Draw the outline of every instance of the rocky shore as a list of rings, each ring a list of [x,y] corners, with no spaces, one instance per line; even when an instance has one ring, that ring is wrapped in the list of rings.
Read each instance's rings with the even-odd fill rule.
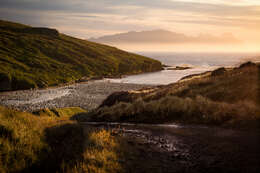
[[[149,85],[132,84],[118,83],[112,83],[108,81],[104,80],[99,80],[83,83],[78,83],[67,86],[50,88],[45,89],[31,90],[26,90],[7,92],[0,92],[0,105],[11,107],[19,110],[26,111],[33,111],[45,108],[50,108],[73,107],[80,107],[84,109],[89,110],[93,109],[99,106],[106,97],[114,92],[121,91],[135,90],[140,89],[145,87],[149,87]]]

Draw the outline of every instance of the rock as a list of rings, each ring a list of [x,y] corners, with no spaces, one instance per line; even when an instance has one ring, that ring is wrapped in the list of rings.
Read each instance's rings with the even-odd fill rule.
[[[247,62],[243,64],[242,63],[239,67],[239,69],[249,67],[253,67],[257,65],[255,63],[248,61],[250,62]]]
[[[128,91],[119,91],[121,92],[116,92],[107,97],[100,106],[101,107],[107,106],[111,106],[118,102],[124,102],[122,101],[128,102],[130,100],[129,93]]]
[[[212,70],[211,76],[219,76],[225,74],[226,70],[224,67],[222,67],[217,69],[213,71]]]
[[[22,29],[22,33],[23,32],[30,34],[37,34],[44,35],[48,36],[57,37],[59,36],[59,32],[55,29],[46,28],[42,27],[29,27],[31,28],[26,28]]]
[[[166,70],[187,70],[193,68],[191,67],[181,66],[177,66],[175,67],[167,67]]]
[[[11,79],[10,75],[6,74],[0,73],[0,91],[8,91],[12,89]]]

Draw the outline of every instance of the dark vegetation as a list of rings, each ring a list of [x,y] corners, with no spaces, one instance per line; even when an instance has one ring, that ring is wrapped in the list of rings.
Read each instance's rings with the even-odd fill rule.
[[[168,70],[185,70],[193,68],[192,67],[178,66],[174,67],[170,67],[166,68]]]
[[[85,115],[74,117],[80,121],[101,121],[124,122],[160,123],[171,122],[193,123],[208,124],[244,127],[258,127],[260,122],[259,97],[259,65],[250,62],[243,64],[239,68],[229,69],[221,68],[209,73],[205,73],[200,76],[192,76],[173,84],[166,86],[162,86],[155,88],[149,88],[133,92],[121,92],[115,93],[109,96],[98,109],[91,111]]]
[[[71,108],[39,111],[37,114],[33,114],[25,112],[21,112],[2,107],[0,107],[0,173],[11,172],[63,172],[74,173],[87,172],[92,173],[115,172],[127,172],[127,170],[122,162],[126,162],[125,158],[129,158],[136,153],[136,149],[131,148],[123,138],[112,136],[110,131],[88,127],[84,127],[77,123],[69,120],[69,117],[82,112],[83,110],[79,108]],[[56,111],[64,112],[70,112],[70,115],[59,116],[55,116],[54,117]]]
[[[35,28],[20,24],[0,20],[0,91],[26,89],[51,86],[76,81],[81,79],[100,78],[106,76],[116,76],[161,70],[162,66],[160,62],[145,57],[120,50],[116,48],[79,39],[68,36],[60,33],[55,29],[41,28]]]

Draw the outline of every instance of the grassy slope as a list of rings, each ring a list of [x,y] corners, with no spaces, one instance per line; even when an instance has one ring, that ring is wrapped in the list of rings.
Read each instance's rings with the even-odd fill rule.
[[[89,113],[86,117],[82,116],[76,117],[81,121],[116,121],[139,122],[152,123],[175,122],[200,123],[224,125],[251,126],[256,126],[260,123],[259,104],[258,106],[259,87],[258,83],[259,79],[259,66],[252,64],[248,64],[232,70],[223,71],[223,69],[217,70],[200,78],[186,80],[173,84],[144,91],[134,92],[122,92],[113,94],[106,99],[101,107]]]
[[[96,129],[84,127],[74,122],[69,120],[69,117],[85,111],[79,108],[70,108],[50,110],[43,110],[35,114],[25,112],[21,112],[2,107],[0,107],[0,173],[11,172],[66,172],[70,173],[85,172],[97,173],[110,172],[127,172],[125,166],[127,158],[132,157],[137,157],[136,154],[140,154],[134,148],[132,149],[123,138],[112,136],[110,131]],[[61,118],[61,114],[56,114],[57,111],[64,114]]]
[[[10,90],[25,89],[37,87],[44,87],[74,81],[83,77],[90,77],[113,76],[124,74],[129,74],[154,71],[161,69],[161,62],[154,60],[138,55],[126,52],[113,47],[108,46],[87,41],[75,38],[59,33],[55,29],[39,28],[34,28],[24,25],[0,20],[0,90]]]
[[[72,142],[78,138],[80,134],[80,130],[72,121],[68,121],[67,115],[62,117],[52,116],[47,113],[45,114],[41,113],[39,117],[33,114],[24,112],[20,112],[2,107],[0,107],[0,172],[18,172],[35,169],[39,166],[43,166],[43,162],[47,162],[47,164],[50,164],[50,169],[58,169],[51,162],[58,160],[51,160],[51,152],[53,152],[52,146],[47,142],[53,138],[49,135],[56,135],[61,132],[55,131],[51,134],[49,133],[48,129],[51,130],[51,128],[58,126],[67,126],[62,130],[66,131],[71,130],[75,131],[76,136],[69,134],[68,135]],[[83,112],[83,110],[79,108],[72,108],[70,111],[72,115]],[[51,115],[55,115],[55,112],[49,110],[48,112],[53,114]],[[56,109],[61,112],[64,112],[64,109]],[[48,156],[51,161],[47,161],[47,160]],[[44,170],[48,168],[43,167]],[[66,108],[67,110],[70,108]]]

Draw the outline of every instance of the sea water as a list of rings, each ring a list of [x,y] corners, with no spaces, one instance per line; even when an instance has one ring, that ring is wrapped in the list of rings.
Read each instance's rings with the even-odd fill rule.
[[[192,67],[191,69],[183,70],[163,70],[158,72],[148,73],[136,75],[127,76],[123,78],[119,79],[109,79],[110,82],[123,83],[145,84],[154,85],[161,85],[173,83],[188,75],[194,74],[198,74],[206,71],[210,71],[216,69],[220,67],[231,67],[238,66],[242,63],[249,61],[260,62],[260,53],[184,53],[162,52],[138,52],[139,54],[153,58],[162,62],[162,64],[170,66],[185,66]]]

